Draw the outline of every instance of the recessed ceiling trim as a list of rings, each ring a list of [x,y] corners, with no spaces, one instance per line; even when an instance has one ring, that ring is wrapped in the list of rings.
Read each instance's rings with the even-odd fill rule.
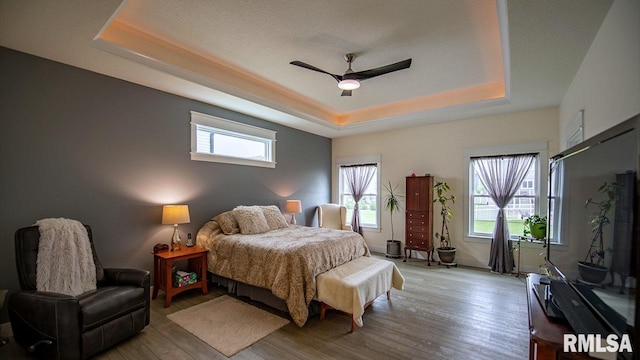
[[[339,136],[345,136],[354,133],[359,133],[361,129],[365,128],[370,131],[380,131],[394,129],[398,127],[423,125],[433,123],[450,120],[458,120],[461,118],[450,114],[462,114],[493,107],[497,107],[509,103],[509,101],[503,97],[497,97],[499,98],[478,101],[473,103],[463,103],[449,107],[408,113],[401,115],[395,115],[390,117],[352,123],[341,126],[339,130]]]
[[[345,125],[384,119],[458,105],[467,102],[476,102],[508,96],[506,82],[479,86],[390,103],[345,113],[338,113],[317,102],[218,58],[176,45],[117,20],[117,13],[93,40],[92,46],[147,65],[167,73],[256,104],[335,130]],[[498,10],[500,22],[506,22],[505,14],[506,6],[503,0],[498,0]],[[502,49],[502,57],[508,61],[508,52],[504,51],[505,44],[503,40]]]
[[[497,83],[463,89],[411,99],[352,112],[348,114],[340,125],[369,121],[372,119],[388,118],[394,116],[443,108],[447,108],[452,106],[489,100],[505,98],[505,87],[503,82]]]
[[[304,114],[308,120],[327,122],[335,124],[335,114],[322,105],[278,85],[238,69],[233,66],[220,60],[213,60],[165,41],[115,20],[100,33],[92,42],[92,46],[145,64],[167,73],[178,76],[232,95],[283,111],[299,115]]]

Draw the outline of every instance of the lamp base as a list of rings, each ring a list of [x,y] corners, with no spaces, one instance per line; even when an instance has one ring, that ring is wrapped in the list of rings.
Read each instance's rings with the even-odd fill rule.
[[[295,214],[293,213],[291,213],[291,219],[290,224],[291,224],[295,225],[296,223]]]
[[[177,251],[181,250],[181,241],[178,229],[178,225],[174,223],[174,232],[172,237],[171,246],[171,250],[173,251]]]

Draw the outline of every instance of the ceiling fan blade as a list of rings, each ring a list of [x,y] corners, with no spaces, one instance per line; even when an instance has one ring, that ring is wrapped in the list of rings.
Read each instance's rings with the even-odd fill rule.
[[[408,59],[403,61],[392,64],[372,69],[356,72],[345,74],[343,78],[347,79],[364,80],[396,71],[409,68],[413,59]]]
[[[293,61],[289,64],[297,66],[310,70],[318,72],[329,75],[334,78],[338,82],[342,80],[343,77],[340,75],[333,74],[313,66],[300,61]]]
[[[352,96],[352,90],[343,90],[341,94],[341,96]]]

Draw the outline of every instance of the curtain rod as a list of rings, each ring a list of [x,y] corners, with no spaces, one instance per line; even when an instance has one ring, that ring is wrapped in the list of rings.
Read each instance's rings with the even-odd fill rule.
[[[343,165],[339,165],[341,168],[354,167],[373,166],[377,166],[377,164],[375,163],[366,163],[362,164],[355,164]]]
[[[534,156],[534,157],[539,155],[539,153],[523,153],[521,154],[511,154],[499,155],[479,156],[474,156],[470,157],[471,160],[482,159],[501,158],[509,157],[524,156]]]

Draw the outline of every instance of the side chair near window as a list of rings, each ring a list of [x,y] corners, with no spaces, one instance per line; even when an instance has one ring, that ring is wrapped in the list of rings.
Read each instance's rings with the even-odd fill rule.
[[[83,260],[92,256],[95,267],[95,282],[94,289],[74,295],[48,291],[38,291],[42,283],[42,278],[36,275],[41,266],[37,259],[42,236],[37,225],[19,229],[15,234],[16,263],[21,290],[9,296],[8,309],[15,341],[21,346],[39,357],[70,359],[85,359],[102,351],[139,332],[150,322],[150,272],[144,270],[103,268],[96,254],[92,236],[91,228],[78,222],[76,228],[86,228],[86,236],[73,236],[74,240],[56,239],[56,246],[70,246],[78,244],[86,250]],[[58,258],[52,263],[54,267],[62,261]],[[88,236],[89,247],[84,247]],[[66,269],[71,274],[75,271]]]
[[[318,226],[321,228],[330,228],[344,230],[352,230],[351,224],[346,224],[346,215],[347,211],[346,207],[336,204],[323,204],[318,206]]]

